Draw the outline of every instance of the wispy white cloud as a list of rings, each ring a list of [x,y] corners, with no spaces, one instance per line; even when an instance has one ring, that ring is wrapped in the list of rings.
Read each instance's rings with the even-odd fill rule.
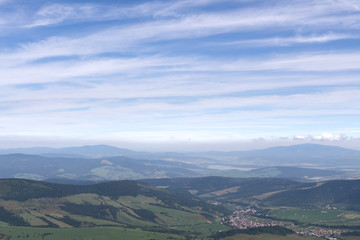
[[[251,61],[247,60],[238,60],[238,62],[222,66],[224,70],[241,70],[245,71],[268,70],[298,71],[335,71],[356,70],[360,70],[360,54],[351,52],[347,53],[319,53],[313,52],[311,53],[305,53],[298,55],[285,55],[271,58],[267,60],[255,60]]]
[[[53,25],[68,21],[103,21],[125,19],[130,18],[149,17],[179,17],[183,15],[183,11],[189,8],[201,6],[219,2],[215,0],[205,0],[193,1],[184,0],[180,1],[174,1],[166,2],[156,1],[148,2],[137,5],[113,5],[109,6],[104,4],[62,4],[56,3],[44,6],[39,9],[34,16],[33,22],[25,26],[28,28]]]
[[[121,58],[105,58],[86,60],[60,61],[40,64],[13,66],[11,67],[7,66],[2,69],[4,81],[0,83],[4,85],[13,84],[22,84],[41,83],[54,82],[72,79],[76,82],[76,78],[93,77],[105,76],[115,74],[127,74],[131,75],[136,74],[137,71],[148,72],[179,71],[189,68],[191,72],[190,66],[197,60],[190,58],[173,58],[154,56],[149,57]]]
[[[55,4],[51,4],[53,5],[48,5],[42,8],[36,13],[34,22],[25,26],[25,27],[30,28],[34,27],[45,26],[60,23],[66,20],[73,19],[71,20],[82,19],[90,19],[97,13],[95,5],[86,4],[80,5],[71,5]]]
[[[255,8],[247,8],[221,13],[205,14],[199,13],[195,15],[198,21],[198,25],[212,25],[216,22],[224,25],[217,20],[235,19],[234,25],[250,26],[278,24],[282,26],[287,25],[309,25],[324,24],[329,25],[334,23],[345,24],[358,16],[349,14],[359,12],[359,3],[353,0],[341,1],[336,0],[332,1],[325,0],[317,1],[309,0],[311,1],[291,1],[286,4],[282,3],[277,5],[264,5],[261,9]],[[58,23],[68,19],[87,19],[94,18],[98,20],[120,19],[128,17],[155,16],[170,16],[179,17],[190,16],[190,19],[194,18],[186,12],[190,8],[221,2],[213,0],[203,0],[201,1],[178,1],[164,2],[156,1],[133,6],[109,6],[98,4],[57,4],[47,5],[41,8],[36,14],[36,19],[32,26],[40,26],[42,21],[44,25],[49,24]],[[339,15],[336,16],[330,16],[335,13]],[[227,1],[231,3],[237,1]],[[236,14],[237,19],[233,18]]]
[[[88,56],[110,52],[119,52],[138,51],[147,47],[143,43],[167,40],[205,37],[218,34],[242,31],[256,30],[271,27],[282,28],[306,26],[315,29],[320,27],[344,29],[354,27],[354,22],[360,22],[360,15],[349,16],[348,14],[338,15],[327,15],[340,11],[348,11],[357,12],[356,3],[347,1],[340,5],[336,0],[326,5],[324,1],[320,1],[314,6],[298,2],[294,5],[276,6],[259,9],[254,8],[248,9],[239,9],[223,12],[184,14],[175,18],[165,19],[157,19],[129,25],[110,27],[105,30],[91,33],[81,37],[70,37],[54,36],[38,42],[24,44],[12,54],[0,57],[7,61],[13,59],[13,61],[29,61],[48,57],[65,56]],[[90,19],[94,17],[107,15],[97,12],[104,6],[86,5],[63,5],[55,4],[44,7],[37,14],[44,17],[37,20],[31,25],[51,24],[63,21],[68,18],[83,18]],[[318,43],[357,37],[357,35],[341,33],[330,33],[319,35],[307,35],[288,38],[275,38],[255,40],[243,40],[238,43],[262,45],[289,45],[297,43]],[[159,3],[163,7],[164,3],[155,2],[132,7],[148,9],[149,13],[153,13],[155,8],[159,8]],[[178,8],[192,5],[186,1],[181,1],[176,4],[164,4],[169,7]],[[204,5],[210,1],[203,1]],[[123,16],[118,13],[112,15]],[[124,12],[130,12],[125,8]]]
[[[143,92],[151,91],[151,87],[137,93],[138,88],[131,89],[113,86],[114,90],[101,88],[92,90],[85,95],[83,91],[58,94],[49,92],[37,91],[30,95],[22,90],[22,98],[3,97],[7,102],[2,103],[3,112],[8,116],[17,115],[37,115],[41,116],[46,112],[46,116],[57,115],[60,122],[74,114],[79,116],[73,120],[79,124],[94,115],[98,114],[97,119],[101,121],[111,121],[111,125],[117,122],[117,118],[121,116],[131,122],[132,127],[140,122],[145,125],[170,121],[170,126],[175,126],[181,122],[194,124],[199,122],[199,127],[234,128],[234,126],[261,123],[273,124],[281,122],[283,126],[296,124],[295,119],[311,119],[319,117],[354,115],[360,115],[360,108],[355,106],[353,102],[359,102],[360,90],[345,89],[326,93],[278,95],[239,97],[230,96],[226,97],[214,97],[188,98],[184,101],[169,101],[162,98],[144,98]],[[118,93],[132,91],[134,95],[139,94],[138,98],[133,98],[126,102],[126,96]],[[179,88],[167,92],[168,96],[174,93],[179,95]],[[196,120],[192,119],[196,115]],[[299,124],[304,124],[303,120]]]
[[[319,43],[324,43],[332,41],[348,39],[359,39],[360,36],[348,34],[325,33],[327,34],[305,36],[299,35],[292,37],[281,37],[261,39],[245,40],[235,42],[225,43],[231,45],[236,45],[244,47],[275,46],[288,46],[296,44]]]
[[[150,76],[156,74],[167,75],[163,77],[159,77],[159,81],[166,81],[170,74],[177,75],[181,72],[182,80],[178,76],[177,81],[182,84],[184,92],[193,93],[192,88],[198,84],[194,83],[192,73],[213,72],[213,77],[207,76],[216,79],[216,77],[233,72],[242,72],[272,70],[292,72],[304,71],[317,72],[328,72],[352,70],[360,70],[360,54],[356,52],[351,53],[313,53],[298,55],[293,54],[258,60],[240,59],[233,61],[221,60],[217,60],[201,57],[173,57],[155,56],[127,58],[113,58],[81,59],[29,64],[23,64],[17,65],[17,60],[12,64],[3,57],[1,70],[3,79],[0,85],[45,83],[63,81],[81,81],[85,78],[93,79],[95,77],[101,77],[103,84],[114,81],[118,82],[121,80],[112,80],[115,78],[122,79],[121,84],[137,79],[145,85],[156,79]],[[258,89],[275,87],[340,84],[357,83],[358,80],[356,76],[330,77],[325,78],[314,76],[310,79],[303,79],[299,78],[296,82],[287,82],[284,80],[276,80],[276,77],[271,77],[270,83],[268,73],[261,77],[262,81],[259,80],[250,82],[246,79],[255,79],[245,74],[240,82],[235,77],[230,75],[228,80],[224,80],[221,88],[217,87],[213,89],[234,89]],[[144,72],[151,77],[143,77]],[[120,73],[119,77],[109,77]],[[217,86],[221,86],[218,82]]]

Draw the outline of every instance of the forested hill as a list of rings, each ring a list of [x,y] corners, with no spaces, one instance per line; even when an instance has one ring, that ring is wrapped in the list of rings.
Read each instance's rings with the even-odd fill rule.
[[[269,197],[263,202],[269,205],[288,206],[305,207],[320,207],[328,204],[342,208],[350,209],[355,210],[360,210],[360,180],[335,180],[317,184],[317,186],[310,188],[299,189],[280,192]]]
[[[60,184],[21,179],[0,179],[0,198],[7,200],[11,200],[24,201],[32,198],[53,197],[61,197],[75,194],[90,193],[113,197],[120,196],[132,196],[140,194],[154,194],[159,191],[150,186],[132,181],[115,181],[89,185],[82,185]]]
[[[267,178],[249,178],[245,179],[218,177],[204,177],[200,178],[155,179],[141,180],[154,186],[161,186],[173,190],[189,192],[201,198],[206,199],[229,202],[250,203],[256,203],[267,206],[283,206],[307,208],[317,208],[329,205],[345,209],[360,210],[360,180],[337,180],[313,183],[305,183],[293,181],[285,179]]]
[[[148,197],[160,200],[168,206],[173,206],[178,205],[186,207],[201,207],[210,211],[224,211],[218,207],[204,202],[189,194],[177,193],[177,192],[156,188],[146,184],[134,181],[114,181],[88,185],[80,185],[60,184],[19,179],[2,179],[0,182],[0,198],[6,200],[24,201],[36,198],[59,198],[72,195],[88,193],[109,197],[116,199],[122,196],[130,196],[135,197],[139,195]]]

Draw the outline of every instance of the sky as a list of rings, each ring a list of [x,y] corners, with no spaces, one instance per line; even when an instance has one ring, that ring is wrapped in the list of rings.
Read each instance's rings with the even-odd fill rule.
[[[360,0],[168,0],[164,1],[116,0],[57,0],[0,0],[0,147],[65,146],[91,144],[109,144],[120,147],[150,150],[235,150],[257,148],[274,145],[288,145],[308,142],[360,149]]]

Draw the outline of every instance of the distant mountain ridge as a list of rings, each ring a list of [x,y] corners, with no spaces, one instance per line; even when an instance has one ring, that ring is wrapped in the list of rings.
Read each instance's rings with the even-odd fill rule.
[[[309,180],[321,180],[360,177],[360,151],[336,147],[311,144],[304,144],[291,146],[269,148],[261,150],[222,152],[202,152],[180,153],[168,152],[156,153],[140,152],[103,145],[60,148],[32,148],[4,149],[0,150],[0,178],[22,178],[40,180],[55,178],[60,179],[72,179],[80,181],[97,181],[129,179],[160,178],[214,176],[243,177],[270,177],[289,178]]]
[[[219,155],[230,156],[235,156],[240,155],[245,157],[252,156],[257,154],[261,155],[268,154],[284,154],[286,153],[291,154],[295,153],[302,154],[308,154],[310,153],[315,155],[320,154],[325,154],[330,156],[335,153],[336,154],[340,153],[348,155],[356,155],[360,154],[360,151],[341,147],[317,144],[307,143],[306,144],[302,144],[287,146],[279,146],[262,149],[238,151],[212,151],[190,152],[157,152],[135,151],[129,149],[116,147],[108,145],[89,145],[69,147],[59,148],[43,147],[21,148],[0,149],[0,154],[11,154],[16,153],[40,155],[47,154],[75,154],[90,157],[90,156],[99,157],[136,155],[140,156],[145,154],[155,156],[164,156],[168,155],[181,156],[199,156],[210,155],[215,156]]]
[[[24,154],[43,155],[56,155],[54,154],[60,155],[67,156],[65,155],[72,156],[94,157],[115,156],[121,156],[135,153],[136,152],[128,149],[119,148],[107,145],[86,145],[84,146],[75,147],[55,148],[44,147],[24,148],[0,149],[0,154],[11,154],[20,153]]]
[[[360,165],[360,151],[333,146],[322,145],[314,144],[300,144],[302,145],[284,146],[274,147],[262,150],[249,151],[244,155],[239,158],[241,159],[255,157],[263,157],[269,161],[273,160],[279,163],[307,163],[310,165],[316,165],[320,166],[335,165],[333,166],[342,165],[347,165],[351,166],[355,164]]]
[[[202,152],[202,156],[207,156],[211,155],[216,156],[226,156],[235,158],[239,162],[251,163],[255,165],[270,166],[268,165],[277,166],[285,166],[330,167],[335,167],[339,166],[344,167],[353,167],[360,168],[360,151],[334,146],[315,144],[298,144],[300,145],[284,146],[280,146],[257,150],[241,151],[219,152],[208,152],[207,155]]]

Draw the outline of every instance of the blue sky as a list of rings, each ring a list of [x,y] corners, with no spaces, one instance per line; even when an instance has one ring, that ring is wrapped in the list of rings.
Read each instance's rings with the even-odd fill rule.
[[[0,0],[0,142],[3,147],[32,146],[57,146],[105,143],[121,147],[161,150],[183,150],[208,149],[231,150],[310,142],[360,148],[360,2],[356,0],[272,0],[268,1],[246,0],[221,0],[127,1],[83,1]]]

